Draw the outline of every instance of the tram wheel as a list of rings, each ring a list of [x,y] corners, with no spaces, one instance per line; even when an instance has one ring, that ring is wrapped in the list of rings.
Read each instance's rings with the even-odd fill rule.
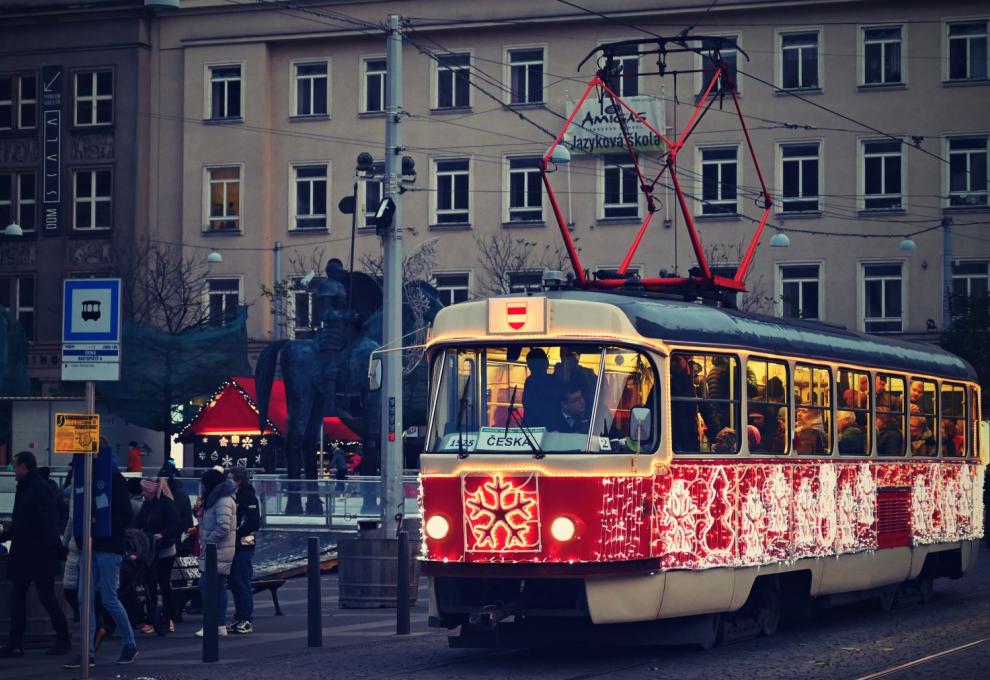
[[[921,603],[926,604],[930,602],[933,597],[934,579],[930,574],[928,575],[923,574],[917,578],[916,583]]]
[[[898,586],[887,586],[875,599],[875,603],[878,610],[882,612],[889,612],[897,605]]]
[[[754,611],[754,617],[761,636],[770,637],[777,632],[782,617],[783,605],[783,595],[779,579],[772,577],[763,579],[758,583]]]
[[[724,636],[724,618],[718,613],[706,615],[706,620],[702,623],[700,637],[695,646],[698,650],[706,651],[722,643]]]

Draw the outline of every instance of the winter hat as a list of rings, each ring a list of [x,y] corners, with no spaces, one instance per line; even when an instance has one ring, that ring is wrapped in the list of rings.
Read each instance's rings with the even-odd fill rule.
[[[225,481],[223,473],[212,468],[205,471],[201,477],[201,484],[203,488],[203,492],[204,497],[209,495],[213,490],[217,486]]]

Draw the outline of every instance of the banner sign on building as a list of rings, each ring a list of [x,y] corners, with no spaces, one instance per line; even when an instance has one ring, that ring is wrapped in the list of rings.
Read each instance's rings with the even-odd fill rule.
[[[569,150],[578,153],[601,154],[624,154],[627,150],[620,123],[624,121],[635,150],[665,152],[666,146],[662,139],[624,108],[615,109],[608,99],[600,101],[594,97],[589,97],[580,108],[564,138]],[[663,99],[650,96],[634,96],[622,99],[642,118],[658,131],[664,132],[665,111]],[[568,117],[573,112],[575,103],[568,101]]]
[[[47,66],[42,69],[42,144],[43,150],[42,179],[43,224],[45,233],[56,234],[60,230],[61,206],[61,126],[63,78],[62,66]]]

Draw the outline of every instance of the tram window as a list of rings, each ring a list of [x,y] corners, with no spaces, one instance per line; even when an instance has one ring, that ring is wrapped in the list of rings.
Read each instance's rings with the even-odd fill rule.
[[[794,447],[798,454],[830,454],[832,450],[832,417],[831,374],[829,368],[798,364],[795,368],[794,379],[795,401],[795,424]]]
[[[633,451],[639,442],[644,449],[654,450],[659,439],[659,416],[656,369],[647,355],[632,350],[598,345],[548,345],[447,348],[443,357],[433,362],[440,374],[434,378],[436,397],[431,429],[430,450],[468,454],[487,452],[531,452],[556,453]],[[649,406],[654,419],[643,442],[629,440],[629,424],[631,408]]]
[[[877,452],[879,456],[897,456],[904,455],[905,449],[905,381],[903,377],[886,374],[877,374],[875,385]]]
[[[980,402],[978,391],[975,387],[971,387],[969,393],[970,416],[969,420],[971,431],[971,444],[969,450],[971,457],[979,457],[981,450],[981,444],[980,439],[981,435]]]
[[[651,451],[659,440],[658,425],[659,421],[659,396],[656,389],[656,374],[649,359],[644,355],[633,350],[612,347],[606,349],[603,377],[600,383],[597,401],[600,406],[592,429],[598,437],[609,437],[611,450],[621,452],[635,451],[638,445],[642,451]],[[645,407],[650,409],[653,419],[650,436],[644,437],[639,433],[630,431],[630,412],[635,407]]]
[[[965,457],[967,453],[966,388],[961,385],[943,382],[941,392],[942,419],[941,424],[941,449],[943,457]]]
[[[937,384],[933,381],[918,379],[912,379],[910,383],[909,398],[909,419],[910,451],[912,456],[933,456],[938,454],[938,440],[934,434],[937,430]]]
[[[788,372],[786,363],[771,360],[760,357],[747,358],[747,436],[750,453],[763,453],[786,454],[788,450],[789,436],[789,428],[786,397],[788,389]]]
[[[735,356],[720,354],[696,354],[675,351],[670,357],[673,446],[675,453],[712,453],[733,454],[739,452],[740,411],[739,362]]]
[[[872,403],[872,392],[870,388],[870,377],[868,373],[845,368],[841,368],[838,373],[837,393],[842,394],[837,414],[838,452],[844,455],[868,455],[871,451],[871,425],[870,418]]]

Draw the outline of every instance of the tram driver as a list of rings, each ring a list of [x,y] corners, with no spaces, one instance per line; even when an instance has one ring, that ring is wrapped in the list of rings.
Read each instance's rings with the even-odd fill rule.
[[[555,415],[555,420],[549,424],[548,430],[564,433],[582,433],[587,434],[590,428],[590,420],[582,387],[580,384],[572,383],[565,385],[562,389],[559,401],[559,413]]]

